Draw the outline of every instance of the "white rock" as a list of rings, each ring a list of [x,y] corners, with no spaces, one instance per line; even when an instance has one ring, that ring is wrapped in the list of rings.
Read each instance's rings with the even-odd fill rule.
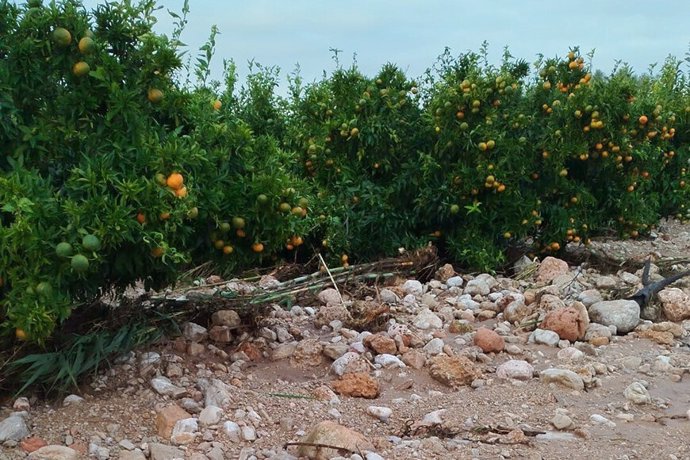
[[[590,421],[595,424],[602,425],[612,428],[616,427],[616,424],[612,421],[601,415],[597,414],[592,414],[590,417]]]
[[[440,338],[434,338],[427,343],[423,348],[423,350],[426,354],[430,356],[434,356],[439,354],[443,351],[444,341]]]
[[[565,430],[573,428],[574,424],[571,418],[567,415],[561,412],[557,412],[551,421],[554,427],[559,430]]]
[[[594,289],[590,289],[582,292],[577,296],[578,300],[582,302],[587,308],[594,304],[598,302],[603,301],[603,296],[598,290]]]
[[[612,336],[612,332],[610,327],[602,324],[596,323],[590,323],[587,328],[585,334],[584,340],[589,341],[595,338],[600,337],[605,337],[610,339]]]
[[[177,397],[182,395],[186,393],[186,390],[173,384],[167,377],[160,376],[154,378],[150,380],[150,384],[155,391],[161,395],[173,397]]]
[[[575,362],[584,359],[584,353],[578,349],[573,347],[568,347],[560,350],[557,354],[557,358],[563,360],[567,360]]]
[[[99,460],[106,460],[110,458],[110,452],[108,448],[100,446],[98,444],[91,442],[88,449],[89,453],[89,458]]]
[[[456,303],[462,306],[467,309],[474,311],[479,310],[481,304],[473,300],[471,295],[467,294],[463,294],[458,297]]]
[[[443,417],[447,409],[440,409],[429,413],[425,414],[420,423],[421,426],[430,426],[439,425],[443,423]]]
[[[382,406],[368,406],[367,411],[368,414],[376,418],[385,423],[389,420],[393,412],[390,408]]]
[[[433,312],[429,308],[425,308],[413,319],[413,325],[419,329],[425,330],[428,329],[440,329],[443,325],[442,320]]]
[[[241,427],[241,436],[244,441],[247,441],[252,442],[256,440],[257,436],[256,431],[253,426],[249,425],[245,425]]]
[[[584,382],[581,376],[572,371],[565,369],[552,368],[544,370],[540,374],[540,379],[546,383],[557,383],[576,390],[584,390]]]
[[[550,330],[540,329],[539,328],[534,330],[531,334],[529,338],[529,342],[533,343],[542,344],[554,347],[558,345],[560,338],[556,332]]]
[[[196,418],[187,418],[178,420],[173,428],[171,439],[171,442],[175,444],[188,444],[194,441],[196,434],[198,431],[198,424]]]
[[[374,452],[368,451],[364,451],[365,455],[364,460],[386,460],[382,456]]]
[[[379,293],[380,302],[393,304],[400,301],[399,297],[392,291],[390,289],[384,288]]]
[[[462,287],[462,286],[464,282],[463,278],[459,276],[454,276],[450,278],[446,281],[446,285],[449,287]]]
[[[485,296],[489,294],[491,290],[490,284],[487,279],[480,276],[479,276],[467,282],[466,287],[465,285],[464,293],[471,296],[480,295]]]
[[[213,425],[217,425],[221,421],[223,414],[223,410],[219,407],[211,405],[204,408],[199,415],[199,422],[202,427]]]
[[[223,425],[223,431],[230,441],[238,444],[241,440],[241,430],[239,426],[236,422],[232,421],[226,421]]]
[[[159,353],[155,352],[145,352],[141,354],[139,361],[141,366],[154,365],[159,365],[161,362],[161,357]]]
[[[497,377],[504,379],[529,380],[534,376],[534,369],[531,364],[523,360],[509,360],[498,366],[496,373]]]
[[[355,352],[349,351],[334,361],[331,365],[331,369],[336,375],[341,376],[344,374],[347,368],[351,363],[360,359],[360,355]]]
[[[66,396],[63,400],[63,407],[66,407],[72,405],[79,405],[85,402],[85,399],[77,395],[73,394]]]
[[[380,354],[375,357],[375,363],[380,365],[384,368],[405,368],[406,366],[400,359],[393,355],[389,354]]]
[[[224,407],[232,401],[231,395],[232,388],[224,382],[218,379],[208,379],[202,378],[197,380],[197,384],[200,388],[204,395],[205,406],[211,406]]]
[[[19,414],[26,414],[26,412],[16,412],[11,415],[0,422],[0,443],[7,441],[13,441],[18,442],[30,434],[30,432],[24,416]]]
[[[29,411],[31,406],[30,403],[29,399],[25,397],[18,397],[14,402],[12,407],[14,411],[16,411],[20,412],[24,411],[28,412]]]
[[[632,285],[637,285],[641,283],[641,279],[637,276],[631,273],[627,272],[620,272],[619,277],[624,283]]]
[[[195,342],[200,342],[204,340],[208,337],[208,330],[204,327],[198,324],[191,322],[185,322],[183,325],[183,334],[184,338],[190,341]]]
[[[622,334],[626,334],[634,329],[638,324],[640,320],[640,307],[638,303],[632,300],[614,300],[612,301],[603,301],[595,303],[589,308],[590,320],[607,326],[612,325],[616,326],[618,333]]]
[[[318,298],[320,302],[326,305],[339,305],[342,303],[342,299],[338,291],[333,288],[327,288],[322,291],[318,294]]]
[[[647,404],[651,403],[651,397],[646,387],[640,382],[637,381],[630,384],[624,391],[624,395],[626,399],[636,404]]]
[[[417,280],[406,280],[402,287],[405,294],[411,294],[417,296],[422,296],[424,289],[422,283]]]

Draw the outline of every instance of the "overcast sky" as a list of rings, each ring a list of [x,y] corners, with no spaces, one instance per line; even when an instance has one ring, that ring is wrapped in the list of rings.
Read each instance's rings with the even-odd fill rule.
[[[251,58],[263,64],[280,66],[283,74],[292,71],[298,62],[306,81],[318,79],[324,70],[333,70],[330,48],[342,49],[341,62],[349,64],[355,52],[361,69],[370,75],[387,62],[396,63],[412,77],[420,76],[447,46],[456,54],[470,50],[477,51],[484,40],[489,42],[492,60],[497,63],[506,44],[514,56],[534,62],[540,52],[548,57],[566,54],[570,46],[579,45],[584,52],[595,50],[594,68],[609,71],[618,59],[631,64],[636,71],[645,72],[652,63],[660,63],[670,54],[684,59],[690,43],[690,0],[651,1],[629,0],[581,0],[577,2],[565,2],[529,0],[354,0],[342,1],[320,0],[190,0],[189,22],[182,39],[194,54],[208,37],[211,26],[216,24],[220,31],[212,77],[220,79],[222,58],[234,58],[241,76],[246,74],[247,63]],[[173,23],[165,10],[180,12],[184,0],[159,0],[158,4],[164,7],[159,13],[158,33],[170,34]],[[98,4],[99,0],[84,0],[87,8]]]

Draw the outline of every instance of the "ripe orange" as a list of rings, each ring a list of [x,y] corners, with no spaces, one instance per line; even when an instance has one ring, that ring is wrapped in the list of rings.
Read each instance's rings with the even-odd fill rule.
[[[350,130],[350,136],[353,137],[358,137],[359,133],[359,129],[355,127]]]
[[[183,185],[180,189],[176,190],[175,191],[175,195],[179,198],[183,198],[187,196],[188,195],[188,191],[186,187],[184,186]]]
[[[15,337],[18,339],[16,340],[25,341],[28,339],[28,334],[24,330],[20,328],[16,328],[15,333]]]
[[[647,124],[648,120],[648,117],[645,115],[641,115],[639,118],[639,123],[643,125]]]
[[[167,220],[169,219],[171,215],[170,212],[161,212],[159,216],[160,219],[163,220]]]
[[[177,190],[183,187],[184,182],[184,178],[183,177],[180,173],[174,172],[170,174],[166,180],[166,185],[170,188],[174,190]]]
[[[263,252],[264,248],[264,246],[263,244],[259,242],[256,242],[252,244],[252,249],[255,253],[259,253]]]
[[[222,247],[224,248],[222,249],[224,254],[227,255],[231,254],[234,250],[234,248],[230,245],[226,245]]]
[[[495,146],[496,144],[494,140],[491,140],[487,141],[486,145],[489,150],[492,150]]]
[[[341,262],[343,263],[347,263],[349,260],[349,256],[347,254],[343,254],[342,256],[341,254]]]
[[[242,229],[237,229],[236,231],[236,235],[240,238],[244,238],[246,236],[246,232]]]
[[[165,252],[163,248],[161,247],[155,247],[151,249],[151,256],[155,258],[160,258],[164,253]]]
[[[291,244],[297,247],[297,246],[301,246],[303,243],[303,238],[300,236],[293,236],[291,239]]]
[[[291,212],[293,215],[301,217],[303,214],[303,208],[299,206],[296,206],[291,209]]]
[[[286,249],[289,251],[293,250],[294,248],[294,247],[291,243],[287,243],[286,245]]]
[[[213,103],[213,109],[217,111],[222,107],[222,102],[219,100],[215,100]]]
[[[147,93],[147,97],[150,102],[154,104],[158,104],[162,101],[164,96],[163,92],[159,89],[155,88],[150,88]]]
[[[487,143],[483,142],[480,142],[478,145],[479,150],[482,151],[486,151],[488,147]]]
[[[146,221],[146,217],[144,213],[140,212],[139,212],[136,217],[137,222],[143,225]]]
[[[551,250],[556,251],[560,250],[560,244],[557,242],[552,242],[549,247],[550,247]]]
[[[86,75],[90,72],[90,68],[89,64],[83,61],[78,61],[80,62],[75,63],[72,69],[73,74],[77,77],[82,77]]]

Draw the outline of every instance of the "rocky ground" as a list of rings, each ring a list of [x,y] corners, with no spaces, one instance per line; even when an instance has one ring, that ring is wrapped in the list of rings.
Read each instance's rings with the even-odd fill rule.
[[[642,270],[601,273],[588,265],[573,266],[551,257],[538,262],[520,261],[520,276],[463,275],[444,265],[428,283],[402,279],[377,287],[377,296],[356,299],[329,287],[321,292],[313,305],[293,306],[289,312],[276,307],[253,329],[244,328],[234,310],[216,311],[209,324],[184,324],[184,335],[123,357],[76,394],[52,403],[32,397],[9,400],[0,410],[0,459],[232,459],[262,459],[331,458],[360,459],[515,458],[690,459],[690,285],[685,278],[660,292],[651,308],[641,309],[635,301],[622,299],[642,286]],[[688,229],[674,222],[658,228],[655,239],[643,242],[597,242],[595,246],[633,258],[653,253],[656,258],[685,256],[690,245]],[[272,284],[268,278],[254,285],[233,281],[223,288],[251,290]],[[659,268],[652,264],[651,280],[660,280]],[[368,331],[355,326],[368,317]]]

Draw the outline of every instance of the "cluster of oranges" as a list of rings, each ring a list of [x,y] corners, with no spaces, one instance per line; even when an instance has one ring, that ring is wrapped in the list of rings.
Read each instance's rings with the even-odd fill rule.
[[[58,27],[53,30],[53,42],[60,48],[67,48],[72,42],[72,34],[66,29],[62,27]],[[80,53],[85,56],[91,54],[95,49],[96,44],[93,38],[93,33],[87,30],[79,41],[77,46]],[[82,77],[89,74],[90,70],[90,66],[85,60],[80,60],[72,66],[72,73],[77,77]]]
[[[178,172],[173,172],[167,177],[165,181],[165,185],[179,198],[183,198],[187,196],[188,192],[187,188],[184,184],[184,177]]]

